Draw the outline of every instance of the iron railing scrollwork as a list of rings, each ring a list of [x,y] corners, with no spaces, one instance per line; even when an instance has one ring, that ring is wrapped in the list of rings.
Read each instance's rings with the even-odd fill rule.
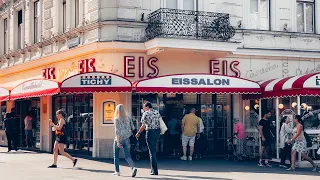
[[[230,25],[229,14],[208,12],[198,11],[182,10],[174,9],[166,9],[162,8],[151,13],[148,17],[148,25],[146,29],[146,36],[148,40],[158,37],[176,38],[197,39],[203,39],[219,41],[227,41],[235,35],[235,29]]]

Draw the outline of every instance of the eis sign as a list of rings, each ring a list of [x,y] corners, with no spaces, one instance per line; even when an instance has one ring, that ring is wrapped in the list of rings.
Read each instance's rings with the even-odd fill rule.
[[[144,64],[145,59],[144,57],[140,57],[136,58],[133,56],[125,56],[124,59],[124,77],[128,77],[129,78],[138,76],[140,78],[146,77],[151,78],[157,77],[159,74],[160,70],[157,64],[156,64],[159,60],[158,58],[154,57],[149,58],[147,61],[147,67],[145,67],[145,62]],[[238,66],[239,66],[240,62],[238,61],[230,61],[232,62],[225,60],[209,60],[209,73],[215,75],[221,75],[239,77],[241,76],[241,73]],[[145,74],[146,71],[151,73]],[[138,61],[137,63],[135,62]],[[171,72],[174,73],[176,72]]]
[[[80,85],[87,86],[92,86],[107,85],[111,85],[112,81],[112,77],[110,76],[81,76],[80,81]]]

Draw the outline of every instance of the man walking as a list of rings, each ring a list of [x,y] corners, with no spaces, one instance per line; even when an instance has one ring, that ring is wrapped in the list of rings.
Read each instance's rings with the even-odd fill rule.
[[[153,109],[151,104],[152,103],[148,102],[143,105],[144,112],[142,116],[141,121],[142,124],[139,130],[136,135],[137,140],[142,132],[142,131],[146,130],[146,140],[149,151],[151,170],[150,176],[151,175],[158,175],[157,159],[156,154],[156,149],[158,140],[160,136],[160,120],[161,116],[159,112],[157,110]]]
[[[7,140],[8,147],[8,151],[9,153],[12,149],[13,150],[17,151],[17,144],[15,138],[14,140],[15,136],[14,134],[15,132],[15,126],[14,128],[15,124],[13,116],[12,118],[12,113],[6,113],[4,123],[5,129]]]
[[[190,147],[190,153],[189,160],[192,161],[192,158],[194,150],[195,139],[197,132],[197,131],[200,126],[200,122],[199,117],[198,118],[195,114],[196,110],[195,108],[191,108],[190,113],[184,116],[183,120],[182,121],[182,139],[183,153],[183,157],[181,157],[181,160],[187,160],[186,151],[187,153],[187,147],[188,143]]]
[[[259,166],[264,167],[264,166],[271,167],[271,166],[268,161],[269,159],[269,154],[271,146],[272,137],[271,132],[271,127],[269,121],[270,116],[271,118],[271,113],[269,110],[265,110],[263,113],[263,117],[259,122],[259,131],[261,138],[261,144],[260,155]],[[265,154],[265,162],[263,165],[263,156]]]

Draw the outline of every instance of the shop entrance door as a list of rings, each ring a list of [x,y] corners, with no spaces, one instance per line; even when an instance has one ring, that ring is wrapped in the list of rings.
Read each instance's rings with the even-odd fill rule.
[[[40,147],[40,99],[38,98],[33,98],[35,99],[23,100],[19,100],[15,101],[15,105],[17,116],[19,123],[19,143],[20,147],[26,147],[26,143],[25,138],[26,140],[25,132],[24,127],[25,129],[24,119],[28,113],[29,112],[31,112],[33,120],[32,121],[32,128],[33,136],[32,141],[33,147],[31,148],[35,148],[39,149]]]

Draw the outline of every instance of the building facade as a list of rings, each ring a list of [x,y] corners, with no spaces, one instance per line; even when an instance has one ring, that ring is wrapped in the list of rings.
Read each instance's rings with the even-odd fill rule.
[[[209,144],[208,151],[212,154],[222,154],[226,147],[226,140],[232,133],[232,117],[238,117],[243,120],[249,133],[256,133],[256,129],[247,122],[249,112],[247,106],[253,109],[258,102],[243,100],[241,93],[216,92],[212,93],[195,93],[149,91],[138,93],[134,91],[104,90],[74,90],[89,87],[82,84],[65,93],[61,92],[63,88],[60,84],[72,78],[86,78],[77,76],[87,73],[108,73],[113,78],[120,76],[119,82],[127,80],[133,83],[140,80],[178,74],[215,74],[246,79],[250,81],[261,81],[311,73],[320,71],[320,10],[320,0],[217,0],[55,0],[4,0],[0,4],[0,53],[0,93],[4,94],[11,92],[10,99],[2,98],[2,112],[9,112],[12,107],[16,108],[22,123],[27,111],[33,111],[37,121],[34,132],[36,148],[46,151],[51,151],[53,138],[48,119],[53,117],[54,111],[60,108],[65,109],[72,124],[73,133],[68,148],[71,152],[87,154],[96,157],[112,157],[112,146],[114,135],[114,127],[107,113],[108,108],[120,103],[125,105],[129,113],[137,120],[141,117],[141,103],[145,100],[151,101],[167,120],[173,113],[181,117],[188,106],[196,106],[206,126],[206,133]],[[0,131],[0,144],[6,145],[5,133]],[[45,88],[45,92],[32,93],[32,89]],[[24,138],[21,132],[20,141],[23,147]],[[274,105],[273,100],[266,103]],[[44,87],[52,87],[49,91]],[[20,128],[23,132],[23,123]]]

